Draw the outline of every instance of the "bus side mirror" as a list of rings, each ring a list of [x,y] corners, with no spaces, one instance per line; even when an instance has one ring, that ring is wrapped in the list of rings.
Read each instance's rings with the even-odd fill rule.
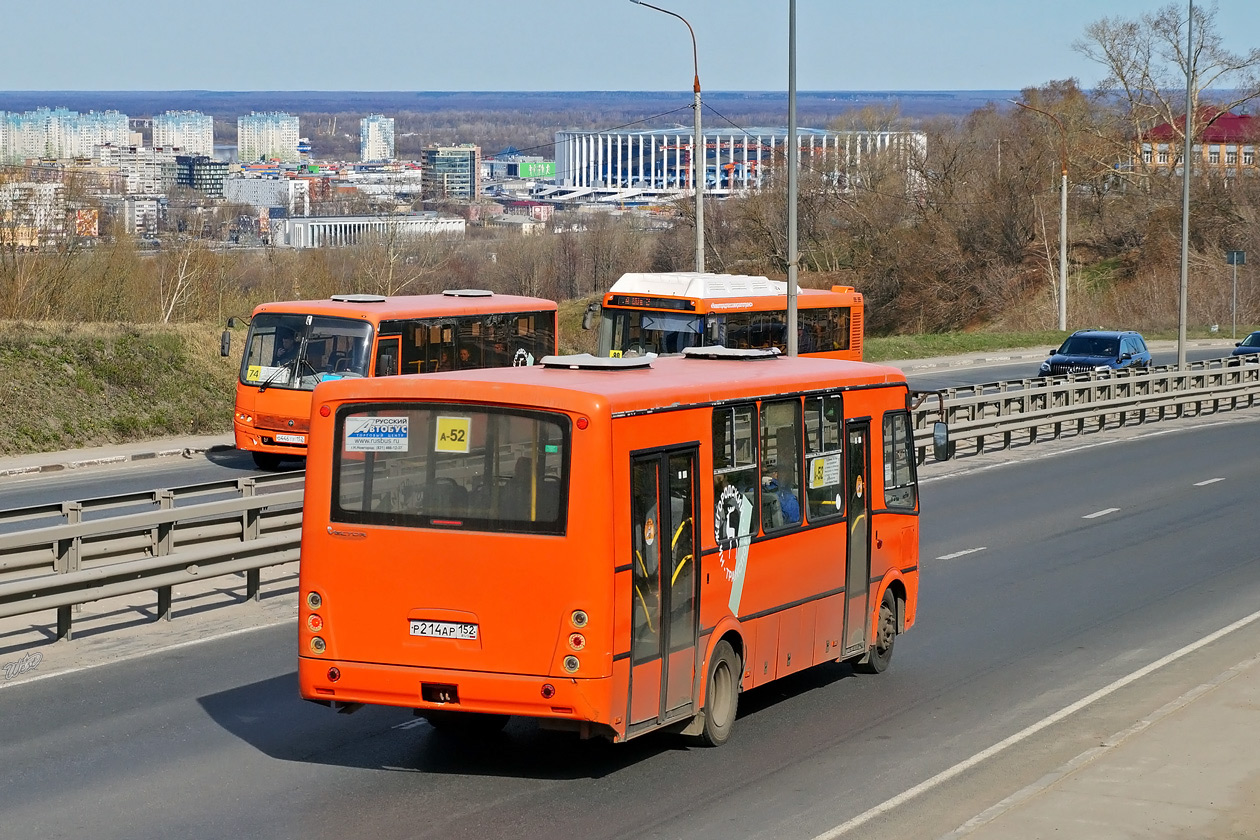
[[[936,421],[933,426],[933,450],[935,460],[940,461],[948,460],[954,456],[954,444],[949,438],[948,424],[943,421]]]
[[[222,357],[228,357],[230,354],[231,342],[231,335],[230,330],[224,330],[221,336],[221,344],[220,351]]]
[[[226,325],[228,329],[235,329],[239,324],[238,319],[234,316],[227,318]]]
[[[590,330],[595,326],[601,313],[601,304],[598,302],[592,302],[587,306],[582,318],[582,330]]]

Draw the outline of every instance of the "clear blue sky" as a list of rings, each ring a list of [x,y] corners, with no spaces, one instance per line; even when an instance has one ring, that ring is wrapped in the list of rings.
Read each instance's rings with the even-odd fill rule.
[[[207,3],[165,0],[31,2],[0,0],[0,90],[689,90],[692,55],[686,28],[678,20],[623,0],[386,0],[358,3],[341,0],[213,0]],[[1158,0],[904,0],[884,3],[853,0],[798,0],[797,86],[801,90],[913,90],[1016,89],[1074,76],[1087,88],[1098,81],[1100,70],[1070,48],[1088,24],[1104,16],[1136,17],[1164,5]],[[787,90],[787,0],[653,0],[687,18],[696,29],[702,87],[707,90]],[[1229,48],[1239,52],[1260,44],[1260,1],[1219,0],[1217,22]],[[429,15],[452,26],[436,33],[425,24]]]

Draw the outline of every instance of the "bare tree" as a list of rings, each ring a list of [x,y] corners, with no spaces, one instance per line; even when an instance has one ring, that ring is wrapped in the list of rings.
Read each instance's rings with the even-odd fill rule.
[[[1108,75],[1100,82],[1097,93],[1105,99],[1119,100],[1124,109],[1119,116],[1128,130],[1109,132],[1113,141],[1127,146],[1163,122],[1180,135],[1185,129],[1176,122],[1185,114],[1186,67],[1194,72],[1190,109],[1197,116],[1193,128],[1201,130],[1222,115],[1260,96],[1260,49],[1253,48],[1243,55],[1226,50],[1216,24],[1217,6],[1194,8],[1194,42],[1187,55],[1186,27],[1189,21],[1181,6],[1172,3],[1136,19],[1107,17],[1088,25],[1084,37],[1073,44],[1075,50],[1105,68]],[[1149,167],[1137,154],[1133,165],[1145,175]]]

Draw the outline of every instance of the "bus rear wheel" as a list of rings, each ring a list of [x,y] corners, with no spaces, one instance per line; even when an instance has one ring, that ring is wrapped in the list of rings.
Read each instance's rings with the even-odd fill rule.
[[[890,664],[896,636],[896,599],[891,590],[886,590],[881,602],[875,640],[865,657],[856,664],[856,671],[875,674],[884,672]]]
[[[434,729],[453,735],[464,737],[485,737],[500,731],[507,725],[509,715],[487,714],[468,712],[457,712],[442,710],[425,710],[420,713]]]
[[[702,745],[712,747],[721,746],[729,739],[737,711],[740,676],[742,668],[739,658],[729,643],[723,640],[717,644],[712,655],[706,685],[706,696],[704,708],[704,725],[697,738]]]

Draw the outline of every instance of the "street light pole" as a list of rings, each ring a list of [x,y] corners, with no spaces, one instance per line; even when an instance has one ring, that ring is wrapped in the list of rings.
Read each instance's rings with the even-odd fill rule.
[[[798,246],[798,222],[797,213],[799,153],[797,142],[796,83],[796,0],[789,0],[788,130],[787,217],[788,258],[787,273],[787,304],[786,311],[787,351],[789,356],[798,356],[798,313],[797,288],[799,255]]]
[[[698,52],[693,28],[685,18],[676,13],[640,0],[630,0],[634,3],[674,17],[682,21],[687,27],[691,36],[693,51],[694,77],[694,139],[692,149],[693,182],[695,187],[695,217],[696,232],[695,255],[695,272],[703,272],[705,259],[704,244],[703,194],[707,171],[707,147],[703,138],[701,124],[701,88],[698,73]]]
[[[1066,331],[1067,327],[1067,201],[1068,179],[1067,148],[1066,132],[1060,120],[1051,113],[1014,100],[1008,100],[1022,108],[1039,113],[1052,119],[1061,133],[1061,195],[1060,218],[1060,245],[1058,327],[1059,331]]]
[[[1192,134],[1192,101],[1194,74],[1193,33],[1193,0],[1189,0],[1189,10],[1187,28],[1186,74],[1186,103],[1182,163],[1183,175],[1181,264],[1180,268],[1177,365],[1179,370],[1186,369],[1186,330],[1188,287],[1188,255]]]

